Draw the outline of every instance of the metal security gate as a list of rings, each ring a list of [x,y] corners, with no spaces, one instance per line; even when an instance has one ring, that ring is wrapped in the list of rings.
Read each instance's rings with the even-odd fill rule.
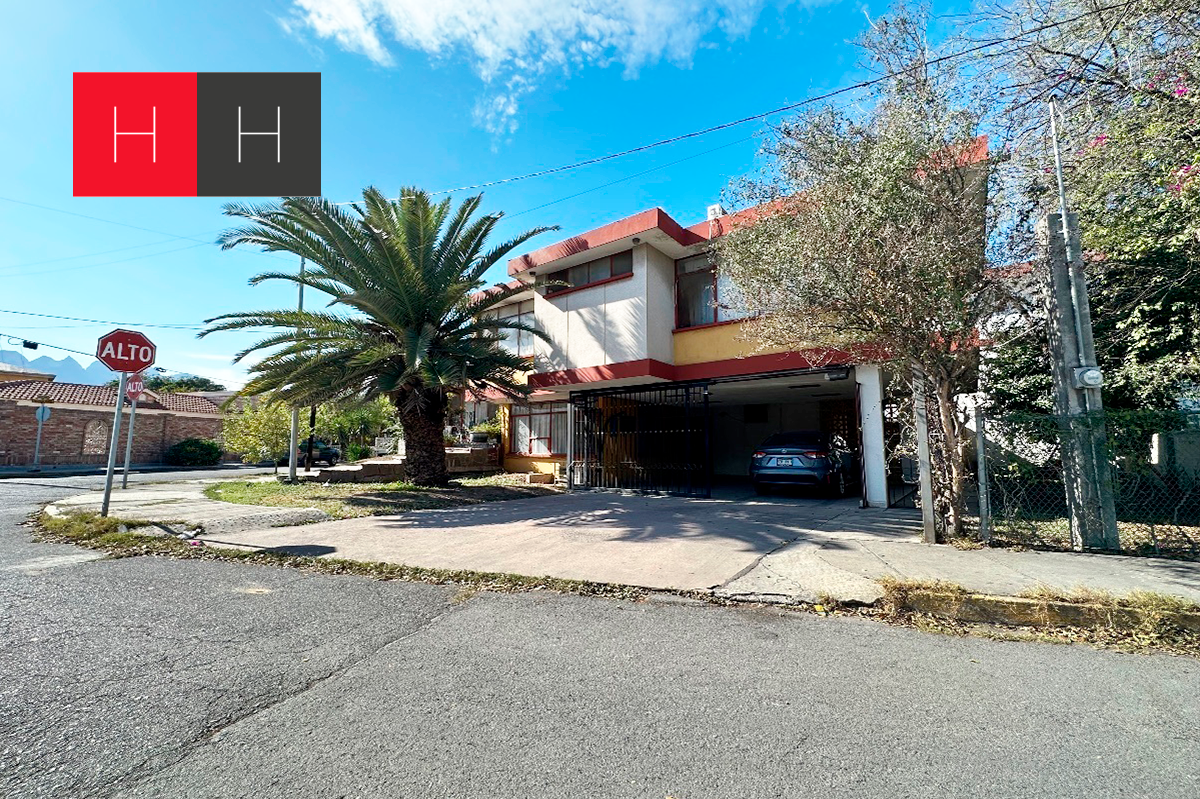
[[[571,394],[572,438],[569,469],[570,485],[574,488],[616,489],[705,497],[711,494],[711,466],[708,382],[700,382],[579,392]]]

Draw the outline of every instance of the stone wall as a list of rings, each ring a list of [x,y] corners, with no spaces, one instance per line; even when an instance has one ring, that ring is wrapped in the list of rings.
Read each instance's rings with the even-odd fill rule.
[[[102,464],[106,462],[113,415],[111,410],[90,410],[50,406],[51,414],[43,429],[40,463],[48,466],[60,464]],[[220,439],[222,422],[220,417],[185,416],[169,412],[139,410],[136,417],[134,443],[131,461],[135,463],[162,463],[166,451],[171,445],[188,438]],[[18,466],[33,464],[37,428],[35,406],[0,400],[0,466]],[[122,462],[129,420],[127,408],[122,418],[121,441],[118,451],[118,463]]]

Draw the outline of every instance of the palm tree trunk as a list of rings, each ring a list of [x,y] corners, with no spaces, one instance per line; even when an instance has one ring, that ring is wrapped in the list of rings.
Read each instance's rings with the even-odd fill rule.
[[[400,401],[396,402],[402,426],[405,443],[405,471],[407,481],[420,486],[443,486],[449,481],[446,464],[444,432],[447,404],[446,398],[438,392],[426,392],[421,403]]]

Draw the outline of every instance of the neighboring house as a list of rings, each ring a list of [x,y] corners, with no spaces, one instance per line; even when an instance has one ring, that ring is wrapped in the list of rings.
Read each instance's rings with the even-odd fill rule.
[[[871,507],[888,505],[883,398],[886,376],[882,365],[863,362],[844,352],[761,350],[740,338],[745,320],[728,307],[730,286],[706,255],[710,240],[728,231],[733,218],[714,205],[706,222],[684,228],[660,208],[648,210],[511,260],[507,268],[513,285],[526,287],[497,313],[522,318],[548,334],[548,341],[526,334],[512,335],[506,345],[531,361],[528,383],[534,390],[528,405],[515,405],[495,392],[466,403],[466,415],[479,420],[498,410],[504,422],[504,466],[511,471],[568,472],[575,485],[707,495],[714,481],[747,477],[751,453],[773,432],[815,428],[839,436],[862,453],[862,497]]]
[[[33,463],[37,426],[35,411],[43,403],[51,409],[50,417],[43,426],[40,462],[45,465],[93,463],[97,464],[106,462],[117,393],[114,387],[26,379],[17,381],[0,381],[0,466],[19,466]],[[163,461],[166,450],[175,443],[190,438],[220,439],[222,424],[222,412],[210,399],[195,395],[145,392],[137,407],[132,463],[155,463]],[[118,458],[122,458],[129,417],[129,406],[127,402],[122,427],[122,440]]]
[[[0,362],[0,383],[19,381],[50,381],[54,380],[54,375],[50,373],[42,372],[26,367]]]

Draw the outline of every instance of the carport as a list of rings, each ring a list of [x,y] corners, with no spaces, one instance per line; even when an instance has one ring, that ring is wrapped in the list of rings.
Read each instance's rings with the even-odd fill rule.
[[[841,437],[862,455],[861,491],[864,505],[886,507],[887,499],[883,444],[882,369],[870,365],[724,377],[692,382],[674,382],[574,392],[570,396],[568,471],[571,487],[625,490],[702,497],[711,497],[714,485],[745,482],[752,452],[769,434],[791,430],[818,430]]]

